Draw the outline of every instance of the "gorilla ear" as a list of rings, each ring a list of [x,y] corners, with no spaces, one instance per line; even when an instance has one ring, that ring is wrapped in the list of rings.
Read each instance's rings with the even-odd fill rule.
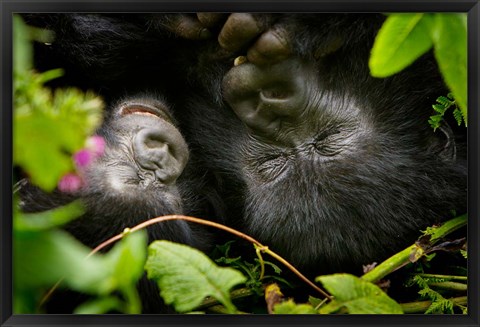
[[[440,127],[436,131],[437,136],[437,141],[435,147],[435,151],[440,158],[445,161],[456,161],[456,147],[454,134],[451,128],[447,122],[443,121]]]

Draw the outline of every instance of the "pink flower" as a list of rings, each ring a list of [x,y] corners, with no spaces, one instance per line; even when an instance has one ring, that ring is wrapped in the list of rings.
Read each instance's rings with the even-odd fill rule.
[[[93,158],[93,154],[90,150],[86,149],[81,149],[73,155],[73,159],[75,163],[78,168],[83,168],[90,164],[92,162]]]
[[[85,148],[78,151],[73,155],[73,159],[75,163],[77,168],[81,170],[83,168],[87,167],[94,160],[102,155],[104,151],[105,147],[105,143],[104,138],[100,136],[94,135],[86,140],[85,144]]]
[[[75,174],[71,173],[67,173],[62,177],[58,183],[58,189],[62,192],[68,193],[72,193],[79,190],[81,187],[83,183],[81,177]]]
[[[96,135],[89,137],[86,142],[86,148],[92,151],[94,158],[98,158],[99,157],[104,153],[105,147],[105,141],[103,137]]]

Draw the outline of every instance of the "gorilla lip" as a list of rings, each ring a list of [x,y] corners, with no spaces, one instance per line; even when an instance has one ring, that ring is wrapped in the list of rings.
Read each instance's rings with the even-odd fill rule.
[[[165,111],[155,107],[142,104],[129,103],[129,104],[121,108],[119,112],[122,116],[125,116],[130,114],[149,115],[153,115],[161,119],[168,121],[168,122],[172,122],[172,120],[169,116]]]

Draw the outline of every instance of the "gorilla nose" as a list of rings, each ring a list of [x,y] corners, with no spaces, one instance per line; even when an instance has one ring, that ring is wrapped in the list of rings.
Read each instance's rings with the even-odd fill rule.
[[[135,157],[136,162],[144,169],[149,170],[154,172],[156,179],[166,185],[173,184],[182,172],[188,159],[188,152],[187,147],[181,135],[175,129],[169,130],[170,129],[155,128],[151,127],[142,129],[135,135],[133,144]]]

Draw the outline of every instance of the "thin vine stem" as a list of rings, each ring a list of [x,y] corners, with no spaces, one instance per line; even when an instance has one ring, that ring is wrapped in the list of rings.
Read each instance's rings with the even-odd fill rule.
[[[227,226],[221,224],[206,220],[189,216],[181,215],[168,215],[164,216],[161,216],[147,220],[131,228],[127,228],[124,232],[113,237],[103,242],[91,251],[87,258],[114,242],[122,238],[129,233],[142,229],[154,224],[172,220],[182,220],[209,226],[229,232],[254,244],[260,251],[268,254],[283,264],[295,274],[303,281],[327,298],[331,300],[331,296],[307,278],[286,260],[252,237]]]

